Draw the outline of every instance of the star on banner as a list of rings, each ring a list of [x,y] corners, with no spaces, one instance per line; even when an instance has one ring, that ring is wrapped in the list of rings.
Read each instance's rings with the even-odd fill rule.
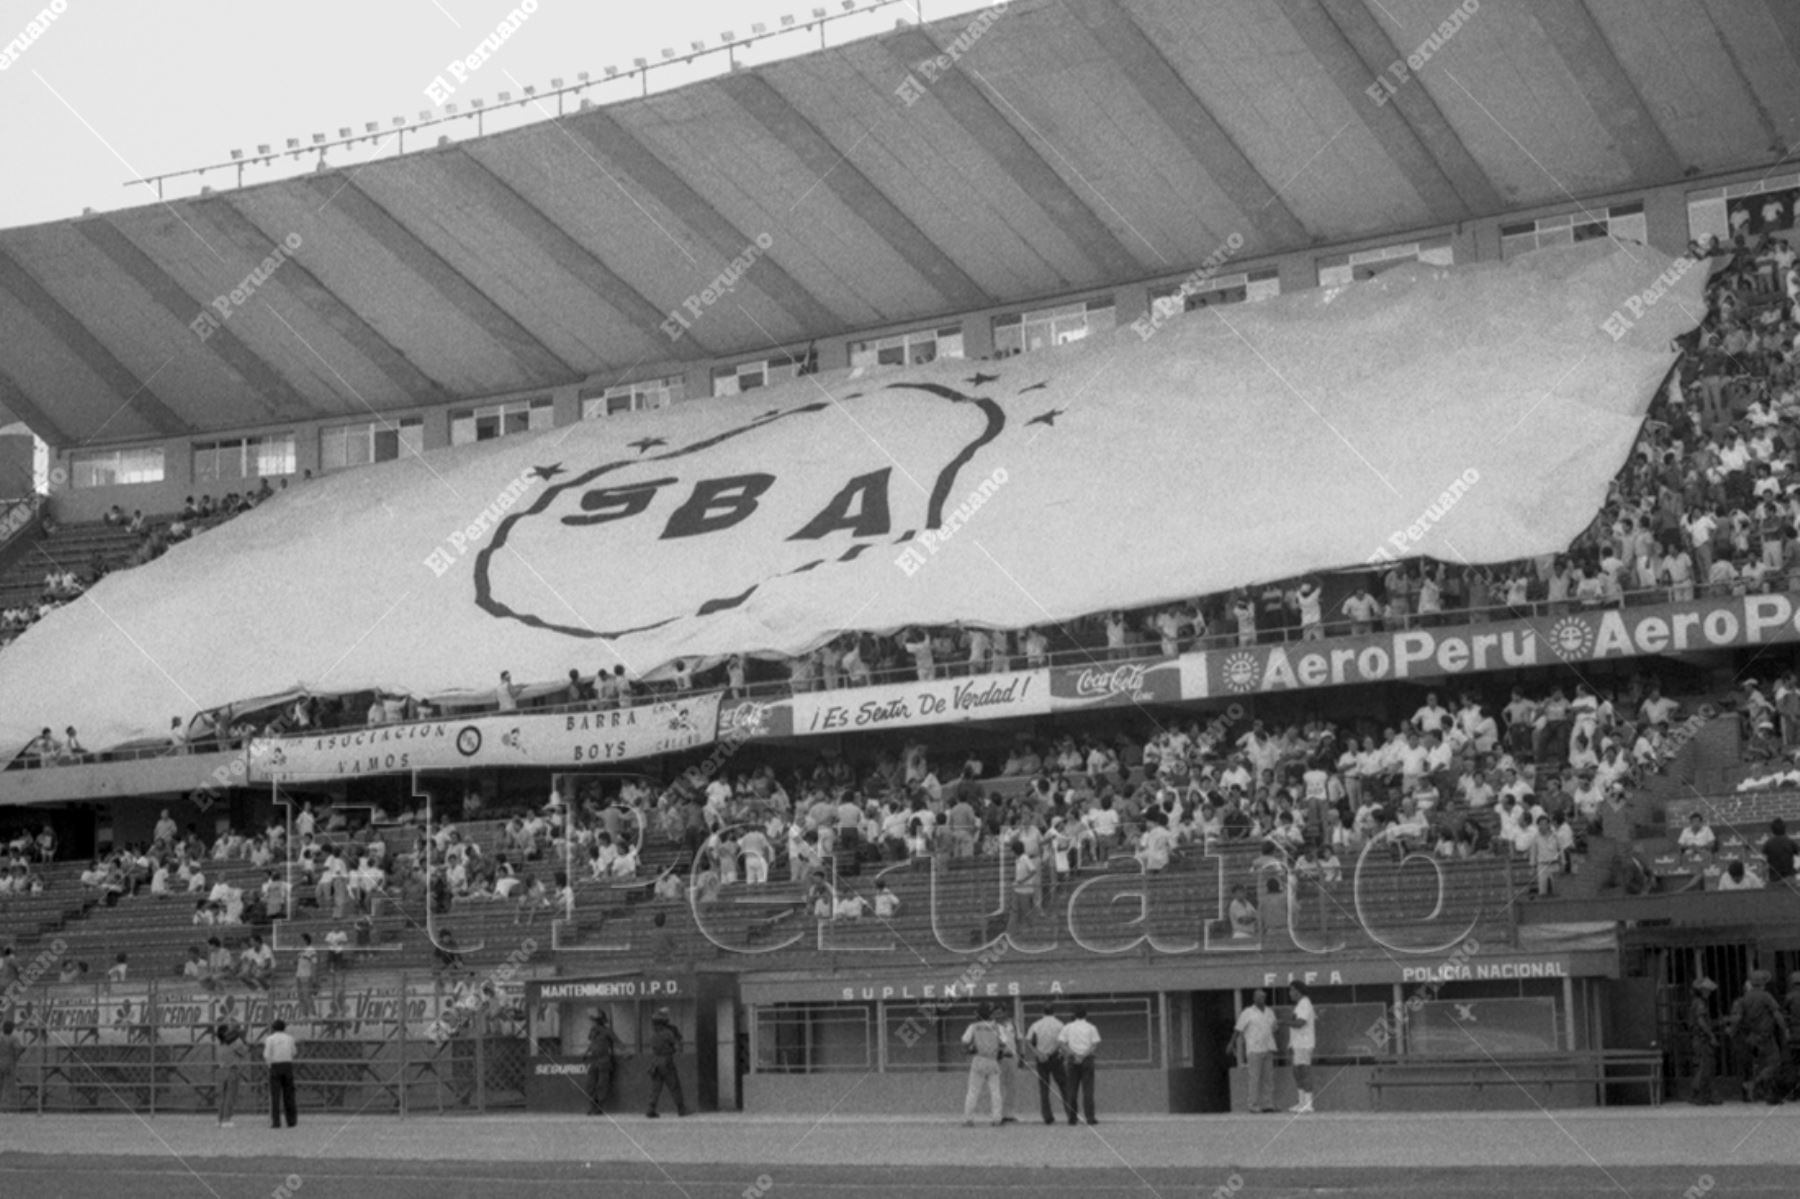
[[[547,482],[557,475],[566,472],[560,463],[555,463],[548,466],[540,466],[533,468],[532,473],[541,480]]]
[[[1056,417],[1065,414],[1065,410],[1053,408],[1027,422],[1027,425],[1042,424],[1048,427],[1054,427]]]
[[[966,382],[977,387],[989,382],[997,381],[1000,376],[994,375],[988,375],[983,373],[978,370],[975,374],[967,379]]]
[[[647,437],[628,444],[632,448],[637,448],[641,455],[653,447],[667,445],[666,439]]]

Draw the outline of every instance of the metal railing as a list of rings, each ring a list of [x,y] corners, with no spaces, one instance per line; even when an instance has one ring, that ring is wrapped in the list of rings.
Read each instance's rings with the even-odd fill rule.
[[[13,1079],[16,1109],[33,1112],[130,1112],[140,1114],[213,1111],[218,1106],[220,1085],[215,1029],[220,1021],[244,1026],[222,996],[167,995],[154,984],[121,1000],[104,988],[34,987],[16,994],[9,1014],[25,1047]],[[318,1018],[286,1017],[299,1042],[295,1081],[300,1111],[392,1114],[478,1112],[523,1107],[527,1053],[522,1019],[477,1012],[448,1030],[415,1013],[374,1018],[355,1014],[340,998],[332,1014]],[[254,1059],[240,1066],[239,1112],[253,1118],[268,1105],[268,1069]],[[402,973],[397,990],[403,1007],[448,1011],[451,997],[437,984],[412,985],[412,978]],[[253,1042],[262,1035],[275,1005],[264,1000],[247,1029]],[[195,1021],[196,1003],[207,1010],[206,1020]],[[0,1113],[11,1098],[0,1092]]]

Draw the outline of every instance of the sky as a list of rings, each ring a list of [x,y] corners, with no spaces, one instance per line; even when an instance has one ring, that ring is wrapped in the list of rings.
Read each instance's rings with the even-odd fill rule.
[[[428,90],[442,76],[462,114],[474,96],[493,104],[500,90],[519,96],[527,83],[546,93],[554,76],[573,84],[582,70],[599,80],[609,64],[625,71],[636,57],[660,63],[664,47],[686,54],[695,40],[717,47],[725,31],[748,37],[753,21],[779,31],[781,15],[794,15],[797,28],[737,54],[747,66],[817,50],[821,33],[797,29],[816,7],[842,13],[844,0],[530,0],[534,11],[460,82],[448,65],[479,51],[522,0],[318,0],[280,5],[253,0],[57,0],[61,10],[32,37],[30,27],[51,0],[0,0],[0,229],[155,202],[155,192],[139,179],[229,160],[233,148],[253,155],[258,142],[282,149],[291,137],[310,147],[313,135],[380,122],[380,138],[331,154],[331,165],[349,165],[398,152],[391,118],[444,113]],[[987,7],[986,0],[905,0],[829,23],[824,34],[830,46],[892,30],[898,21],[934,20]],[[649,72],[652,93],[727,70],[724,54]],[[318,161],[314,153],[245,171],[246,184],[310,171]],[[203,182],[221,190],[235,185],[235,171],[169,181],[166,196],[195,195]],[[596,86],[587,94],[601,104],[640,94],[635,78]],[[555,115],[553,105],[538,113],[514,109],[485,121],[488,132]],[[473,138],[475,122],[463,119],[407,141],[408,151],[434,143],[439,133]]]

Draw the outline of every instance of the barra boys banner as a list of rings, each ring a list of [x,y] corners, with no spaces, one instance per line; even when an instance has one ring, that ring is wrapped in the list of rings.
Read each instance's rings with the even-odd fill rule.
[[[1244,694],[1415,678],[1419,679],[1583,661],[1800,641],[1800,610],[1788,594],[1769,594],[1602,610],[1438,628],[1418,628],[1356,637],[1189,653],[1180,658],[1183,699],[1195,700]]]
[[[712,691],[679,701],[659,702],[621,710],[542,714],[516,713],[459,720],[436,720],[323,733],[315,736],[260,739],[250,746],[249,772],[252,781],[280,781],[498,766],[583,766],[651,757],[711,743],[717,726],[720,694]]]
[[[331,693],[378,689],[424,695],[491,685],[503,669],[524,684],[617,665],[645,677],[737,652],[798,655],[845,631],[959,624],[1015,629],[1365,562],[1402,533],[1405,553],[1489,563],[1563,549],[1597,512],[1674,357],[1670,340],[1700,320],[1703,271],[1685,271],[1616,339],[1602,323],[1669,273],[1672,260],[1649,248],[1598,241],[1461,267],[1409,263],[1370,280],[1182,315],[1145,335],[1124,329],[998,361],[954,361],[806,376],[775,387],[418,454],[305,482],[141,568],[115,573],[29,630],[0,660],[15,685],[0,687],[0,746],[20,747],[46,724],[75,724],[91,748],[167,729],[170,717],[292,688]]]

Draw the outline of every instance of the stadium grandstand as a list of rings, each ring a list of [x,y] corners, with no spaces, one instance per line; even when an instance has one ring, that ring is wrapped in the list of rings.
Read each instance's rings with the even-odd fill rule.
[[[294,1028],[303,1111],[587,1113],[596,1027],[648,1061],[664,1008],[679,1033],[679,1094],[698,1111],[801,1116],[950,1114],[970,1068],[964,1032],[993,1006],[1014,1046],[1045,1011],[1084,1010],[1098,1032],[1102,1115],[1556,1109],[1715,1099],[1779,1103],[1799,1081],[1732,1001],[1766,989],[1800,1017],[1800,530],[1800,18],[1789,4],[1659,5],[1659,27],[1606,3],[1466,4],[1452,23],[1352,0],[1211,9],[1138,0],[1025,0],[365,164],[0,232],[0,425],[0,644],[0,1012],[21,1038],[12,1101],[42,1112],[210,1112],[220,1029]],[[1263,992],[1279,1016],[1271,1098],[1256,1088],[1264,1056],[1231,1036]],[[657,1110],[643,1069],[618,1070],[606,1111]],[[1469,86],[1423,65],[1454,45]],[[1289,1020],[1302,993],[1319,1014],[1296,1045]],[[1030,1123],[1032,1078],[1007,1082]]]

